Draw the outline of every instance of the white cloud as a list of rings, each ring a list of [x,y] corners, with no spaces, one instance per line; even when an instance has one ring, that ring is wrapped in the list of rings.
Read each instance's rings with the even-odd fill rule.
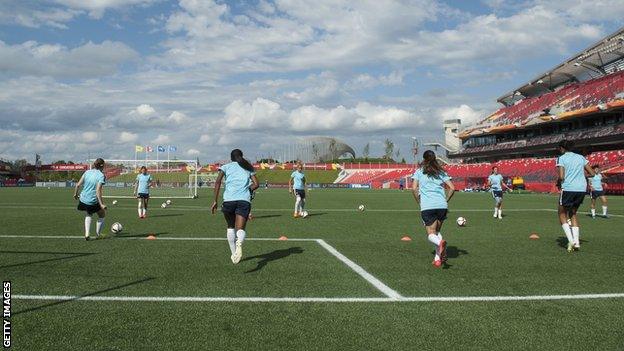
[[[82,0],[54,0],[56,3],[64,5],[71,8],[85,10],[89,11],[89,15],[94,18],[101,18],[104,13],[107,9],[119,9],[121,8],[139,5],[148,5],[157,1],[155,0]]]
[[[193,148],[187,150],[186,154],[190,156],[197,156],[201,154],[202,153],[198,150]]]
[[[137,134],[125,131],[124,131],[119,134],[118,142],[121,143],[127,143],[134,142],[138,140],[138,136]]]
[[[368,89],[379,86],[391,86],[402,85],[405,73],[396,71],[392,71],[387,75],[380,75],[376,77],[369,74],[368,73],[360,74],[346,83],[345,84],[345,88],[354,90],[361,89]]]
[[[135,113],[141,116],[147,116],[151,115],[155,113],[155,109],[151,106],[148,104],[142,104],[138,106],[130,113]]]
[[[99,136],[98,133],[94,132],[83,132],[82,135],[82,140],[85,142],[93,142],[97,140]]]
[[[464,126],[472,124],[486,117],[486,110],[476,110],[465,104],[455,107],[451,107],[443,108],[439,110],[439,114],[442,120],[454,119],[460,118]]]
[[[171,142],[171,138],[167,135],[159,134],[156,138],[152,140],[152,143],[157,144],[167,144]]]
[[[210,135],[206,134],[202,134],[204,135],[201,135],[198,141],[200,143],[206,145],[210,145],[214,143],[214,138]]]
[[[37,4],[22,0],[4,0],[0,2],[0,24],[13,24],[31,28],[38,28],[42,26],[46,26],[61,29],[67,29],[67,23],[82,12],[80,11],[46,6],[44,3]]]
[[[0,40],[0,71],[14,75],[25,75],[50,76],[68,78],[84,78],[104,76],[117,72],[119,65],[137,57],[137,52],[121,42],[105,41],[100,44],[89,42],[83,45],[70,49],[64,46],[56,44],[43,44],[33,41],[27,41],[21,44],[10,45]]]
[[[246,103],[240,100],[235,100],[224,109],[225,117],[225,126],[231,130],[252,130],[260,128],[276,128],[283,122],[286,116],[278,103],[262,98],[258,98],[251,103]]]

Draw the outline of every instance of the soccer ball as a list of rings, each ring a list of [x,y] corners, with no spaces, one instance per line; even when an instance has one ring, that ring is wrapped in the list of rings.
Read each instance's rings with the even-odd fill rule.
[[[115,205],[119,202],[117,200],[113,200],[112,203],[114,205]]]
[[[172,201],[169,199],[167,200],[166,201],[165,203],[168,205],[171,205]]]
[[[167,203],[165,202],[161,204],[161,208],[163,208],[163,209],[167,207]]]
[[[462,227],[466,225],[467,222],[465,218],[463,217],[458,217],[456,221],[458,225],[458,226]]]
[[[365,206],[362,204],[358,206],[358,210],[360,211],[364,211],[365,210]]]
[[[308,216],[308,212],[304,210],[301,215],[302,215],[303,218],[306,218]]]
[[[116,222],[112,224],[111,228],[111,232],[115,234],[120,233],[123,229],[122,223]]]

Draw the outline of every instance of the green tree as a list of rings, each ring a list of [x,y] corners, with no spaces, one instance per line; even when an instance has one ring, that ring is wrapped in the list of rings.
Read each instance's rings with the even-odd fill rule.
[[[370,143],[368,143],[364,146],[363,150],[362,155],[364,158],[364,159],[368,159],[368,158],[370,155]]]
[[[394,144],[390,139],[386,138],[386,139],[384,142],[384,158],[387,159],[391,159],[394,151]]]

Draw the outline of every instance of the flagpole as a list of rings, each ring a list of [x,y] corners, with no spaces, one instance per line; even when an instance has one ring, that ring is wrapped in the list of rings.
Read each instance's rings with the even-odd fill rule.
[[[159,168],[159,147],[161,146],[157,145],[157,164],[156,162],[157,167],[156,171],[158,172]]]
[[[169,174],[170,170],[170,153],[171,145],[168,145],[167,152],[167,171]]]

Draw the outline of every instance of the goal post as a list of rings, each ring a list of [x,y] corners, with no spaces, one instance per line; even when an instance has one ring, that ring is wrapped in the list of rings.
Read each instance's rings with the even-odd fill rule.
[[[198,195],[198,186],[199,182],[198,171],[199,166],[196,160],[125,160],[105,159],[104,173],[106,177],[106,182],[103,193],[103,197],[108,198],[134,198],[133,193],[137,175],[140,173],[140,168],[143,166],[147,167],[149,173],[152,177],[153,181],[150,193],[150,198],[196,198]],[[90,168],[95,160],[89,160]]]

